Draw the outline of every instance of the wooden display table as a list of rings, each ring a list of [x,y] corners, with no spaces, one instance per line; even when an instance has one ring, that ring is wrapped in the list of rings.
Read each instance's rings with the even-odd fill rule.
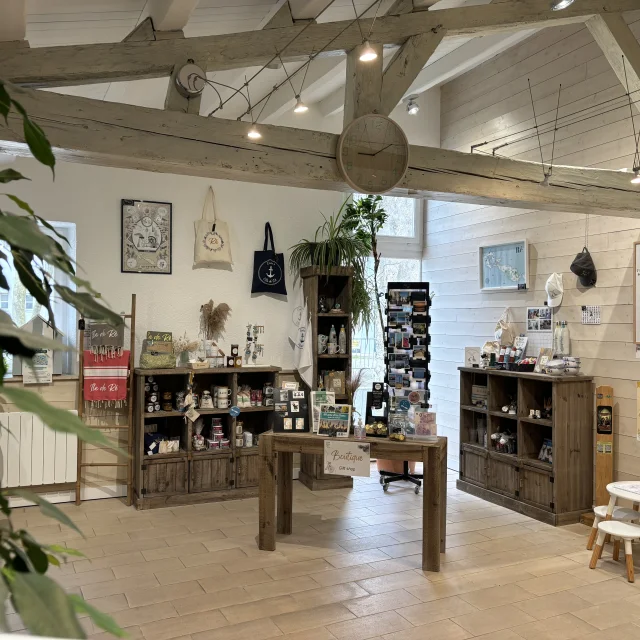
[[[259,487],[259,532],[258,545],[260,549],[272,551],[276,549],[276,493],[277,497],[277,533],[292,534],[292,487],[293,453],[323,456],[325,438],[312,434],[274,433],[270,431],[261,435],[259,443],[260,466]],[[398,460],[421,461],[424,465],[423,503],[423,535],[422,570],[440,571],[440,553],[445,551],[446,522],[447,456],[447,439],[441,436],[437,442],[397,442],[386,439],[368,439],[371,449],[371,457]]]

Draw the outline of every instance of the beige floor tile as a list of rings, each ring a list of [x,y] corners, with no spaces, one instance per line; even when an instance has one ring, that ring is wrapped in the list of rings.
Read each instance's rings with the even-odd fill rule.
[[[171,585],[158,586],[134,590],[128,590],[124,592],[131,607],[134,607],[158,603],[170,601],[175,599],[176,595],[187,596],[201,595],[205,592],[198,582],[194,580],[190,582],[182,582],[178,587]]]
[[[387,560],[393,556],[379,549],[370,549],[363,551],[333,555],[327,558],[327,562],[335,568],[343,568],[360,564],[370,563]]]
[[[532,593],[522,588],[515,584],[506,585],[477,590],[459,595],[463,600],[469,603],[478,609],[482,610],[526,600],[534,597]]]
[[[572,613],[577,617],[599,630],[604,630],[628,623],[640,623],[640,606],[627,601],[615,601],[595,606],[587,604],[587,608]]]
[[[111,568],[123,565],[130,565],[134,563],[146,562],[140,551],[136,551],[128,553],[111,555],[90,560],[81,560],[72,564],[76,573],[88,572],[106,568]]]
[[[527,623],[534,622],[536,619],[519,609],[514,605],[506,605],[494,608],[451,618],[454,622],[469,632],[475,635],[485,635]]]
[[[158,570],[155,575],[161,585],[167,585],[176,584],[189,581],[213,577],[218,577],[223,580],[228,574],[227,570],[220,564],[205,564],[201,566],[195,566],[178,570],[166,571],[161,562],[155,563]]]
[[[266,619],[233,625],[212,630],[193,634],[192,636],[193,640],[264,640],[275,637],[283,637],[277,626],[271,620]]]
[[[332,633],[336,634],[331,630],[330,624],[352,619],[356,617],[344,607],[338,604],[328,604],[313,609],[309,609],[273,616],[272,620],[284,634],[288,634],[318,627],[327,626]]]
[[[594,605],[599,605],[607,602],[620,600],[631,597],[639,593],[636,588],[625,580],[614,579],[609,581],[584,586],[580,586],[571,590],[571,593]]]
[[[114,613],[113,617],[118,624],[122,627],[147,624],[154,621],[177,617],[178,615],[173,606],[169,603],[161,603],[131,608]]]
[[[82,551],[89,548],[96,547],[102,547],[114,544],[125,544],[131,541],[131,539],[127,533],[117,533],[119,534],[101,535],[95,536],[84,539],[80,538],[74,540],[73,547]]]
[[[507,629],[504,629],[499,631],[481,635],[473,638],[476,640],[521,640],[521,636],[518,635],[511,630]]]
[[[423,576],[413,571],[404,571],[406,572],[396,573],[358,581],[359,585],[370,593],[374,594],[387,592],[389,590],[415,586],[423,584],[426,580]]]
[[[513,605],[535,618],[539,620],[567,613],[576,612],[590,606],[589,602],[567,591],[546,595],[521,602]]]
[[[107,596],[86,601],[92,606],[104,613],[110,614],[121,610],[130,608],[128,602],[124,594],[117,594],[115,595]]]
[[[150,640],[167,640],[181,637],[182,636],[195,634],[199,632],[217,629],[228,625],[227,621],[220,611],[215,611],[203,612],[181,617],[155,621],[141,626],[144,637]]]
[[[386,573],[385,571],[381,571],[367,564],[363,565],[358,565],[342,569],[336,569],[319,573],[313,575],[314,580],[323,586],[330,586],[343,583],[352,582],[365,579],[377,577]]]
[[[127,634],[127,640],[139,640],[143,638],[142,632],[138,626],[133,626],[124,628],[124,630]],[[93,633],[88,636],[91,640],[113,640],[114,636],[109,633],[100,631],[102,632]]]
[[[159,561],[167,558],[178,557],[189,554],[195,555],[207,553],[209,551],[200,543],[196,543],[194,544],[178,545],[170,547],[165,545],[165,546],[154,549],[142,551],[143,555],[147,561]]]
[[[571,640],[574,638],[583,638],[596,631],[596,629],[582,620],[570,614],[563,614],[561,615],[515,627],[512,630],[527,640]]]
[[[258,584],[272,581],[272,578],[261,569],[241,572],[237,574],[230,574],[224,577],[224,582],[218,578],[214,578],[200,579],[199,582],[203,589],[208,593],[213,593],[232,588]]]
[[[366,640],[374,637],[412,628],[411,624],[404,618],[395,612],[390,611],[347,621],[327,625],[328,630],[339,640]]]
[[[290,563],[288,559],[276,551],[257,556],[254,556],[222,563],[229,573],[238,573],[263,568],[267,568]]]
[[[106,582],[89,585],[82,587],[82,594],[85,599],[90,599],[124,593],[128,590],[151,588],[159,585],[154,575],[140,575],[121,579],[113,580]]]
[[[584,640],[637,640],[639,632],[640,625],[636,623],[624,623],[602,631],[598,631],[587,636],[584,636]]]
[[[321,627],[319,628],[310,629],[288,634],[282,636],[282,640],[335,640],[335,636],[329,632],[325,627]]]
[[[435,621],[447,619],[466,614],[470,614],[479,610],[458,596],[451,597],[401,608],[396,608],[396,611],[414,625],[418,626],[428,624]]]
[[[347,601],[356,598],[360,598],[370,595],[356,583],[351,583],[339,584],[329,587],[317,588],[312,590],[294,593],[291,594],[301,609],[306,608],[312,608],[318,605],[329,604]]]
[[[76,587],[81,587],[98,583],[110,581],[114,579],[114,572],[109,568],[91,571],[87,571],[83,573],[75,573],[57,576],[55,580],[65,588]]]
[[[584,580],[568,573],[562,572],[552,574],[534,578],[517,583],[518,586],[537,596],[541,596],[571,589],[586,584]]]
[[[165,559],[160,562],[154,561],[145,561],[143,556],[142,561],[127,565],[122,565],[114,566],[112,569],[117,579],[130,577],[140,575],[149,575],[153,574],[157,571],[178,571],[185,568],[179,558],[169,558]]]
[[[170,601],[180,616],[183,616],[198,612],[203,612],[253,601],[255,599],[241,587],[219,591],[213,596],[207,593],[199,595],[181,598]]]
[[[280,563],[275,566],[265,568],[265,572],[275,580],[279,580],[312,574],[324,571],[330,570],[334,567],[323,559],[313,559],[308,561]]]
[[[470,633],[466,631],[461,627],[450,620],[441,620],[436,622],[430,623],[426,626],[421,626],[385,635],[383,640],[428,640],[458,640],[463,640],[472,637]]]
[[[196,533],[190,533],[167,537],[165,540],[167,546],[183,546],[196,543],[205,543],[220,540],[227,539],[224,533],[219,530]]]
[[[398,610],[402,607],[407,607],[413,605],[420,604],[420,601],[406,591],[401,589],[384,592],[386,593],[357,598],[341,602],[343,605],[358,617],[368,616],[373,614],[396,609]]]
[[[250,586],[245,586],[244,589],[257,600],[263,598],[270,598],[281,595],[287,595],[298,592],[317,589],[318,583],[314,581],[312,577],[304,575],[293,578],[272,581],[268,583],[264,583]]]
[[[254,620],[267,618],[298,611],[299,607],[298,603],[293,599],[291,595],[284,595],[271,598],[264,598],[260,600],[232,606],[224,607],[220,610],[224,615],[230,624],[237,624]]]
[[[577,568],[566,571],[568,574],[581,579],[586,583],[593,583],[602,582],[615,578],[611,574],[597,569],[593,570],[589,569],[588,564],[584,564],[583,566],[578,566]]]
[[[190,555],[181,556],[179,559],[182,564],[187,567],[201,566],[207,564],[220,564],[224,561],[230,562],[228,561],[239,559],[243,559],[247,557],[246,553],[241,549],[237,547],[216,551],[212,551],[205,554]]]
[[[566,558],[560,557],[548,557],[528,562],[524,562],[520,565],[522,570],[539,577],[572,570],[580,567],[580,565]],[[546,553],[544,546],[540,551]]]
[[[101,546],[104,555],[112,555],[126,553],[134,551],[147,551],[166,547],[167,545],[163,539],[158,538],[146,541],[144,540],[133,541],[129,540],[128,542],[110,544]],[[88,553],[96,548],[91,548],[83,551],[87,557],[91,557]]]

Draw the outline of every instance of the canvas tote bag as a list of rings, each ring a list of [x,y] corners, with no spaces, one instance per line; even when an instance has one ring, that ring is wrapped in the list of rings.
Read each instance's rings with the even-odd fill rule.
[[[209,187],[203,208],[201,219],[194,222],[195,231],[194,266],[206,266],[217,263],[232,264],[229,233],[227,224],[216,217],[213,188]]]
[[[276,254],[272,231],[269,221],[265,225],[265,235],[263,251],[254,251],[254,263],[252,287],[251,293],[272,293],[286,295],[284,257],[282,253]],[[271,249],[268,249],[269,240],[271,244]]]

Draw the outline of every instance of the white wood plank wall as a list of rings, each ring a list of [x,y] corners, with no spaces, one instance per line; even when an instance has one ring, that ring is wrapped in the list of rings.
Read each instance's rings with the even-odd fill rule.
[[[458,467],[459,378],[456,368],[463,362],[464,346],[478,346],[491,337],[497,320],[506,305],[512,307],[519,331],[524,331],[525,306],[544,304],[546,278],[555,271],[564,273],[565,298],[556,319],[569,322],[573,354],[582,357],[583,373],[595,376],[596,385],[610,384],[614,389],[615,472],[618,479],[640,480],[640,443],[636,437],[636,381],[640,379],[640,360],[636,360],[632,334],[632,298],[633,242],[640,239],[640,220],[590,216],[588,245],[599,273],[597,287],[584,291],[568,268],[574,256],[583,248],[586,216],[563,212],[547,212],[435,202],[429,202],[425,233],[424,276],[436,293],[432,315],[432,377],[430,386],[442,433],[450,438],[450,466]],[[538,121],[547,122],[554,118],[560,82],[562,86],[560,115],[572,113],[609,99],[623,96],[625,92],[587,29],[580,25],[544,29],[527,40],[445,85],[441,92],[441,147],[469,152],[471,145],[533,127],[532,111],[527,79],[531,80]],[[597,117],[557,130],[555,163],[620,169],[632,167],[634,145],[628,106],[621,100],[596,109]],[[478,284],[478,245],[526,238],[530,244],[530,291],[505,294],[480,294]],[[538,141],[533,138],[499,149],[501,155],[539,162]],[[586,327],[580,323],[582,305],[602,305],[602,325]],[[640,34],[640,11],[625,16],[637,38]],[[542,138],[545,162],[551,157],[551,133]]]

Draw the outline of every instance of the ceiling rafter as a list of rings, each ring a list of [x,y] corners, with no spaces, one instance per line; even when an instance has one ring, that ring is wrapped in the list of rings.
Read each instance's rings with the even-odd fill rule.
[[[109,80],[114,81],[156,77],[169,75],[175,60],[186,56],[200,60],[206,71],[210,71],[263,65],[271,59],[274,51],[283,52],[283,60],[306,55],[318,50],[335,37],[328,55],[351,50],[361,42],[360,32],[356,25],[346,28],[351,21],[340,21],[223,35],[164,41],[83,45],[0,51],[0,63],[7,72],[7,79],[20,84],[39,86],[84,84]],[[409,38],[438,28],[447,29],[447,35],[476,35],[586,21],[594,14],[627,11],[637,9],[637,0],[582,0],[561,11],[550,11],[547,0],[512,0],[503,3],[433,11],[419,11],[398,16],[382,16],[377,19],[371,32],[371,41],[386,44],[402,44]],[[371,19],[362,20],[362,28],[368,31],[372,23]]]

